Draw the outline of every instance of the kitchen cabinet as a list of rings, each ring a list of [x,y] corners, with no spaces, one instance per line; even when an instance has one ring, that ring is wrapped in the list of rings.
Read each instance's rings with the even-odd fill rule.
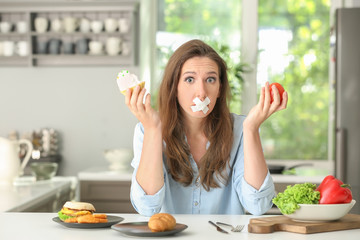
[[[114,213],[134,213],[136,212],[131,203],[130,198],[131,176],[132,176],[131,169],[125,169],[121,171],[111,171],[108,166],[96,166],[79,172],[78,177],[80,184],[80,201],[91,202],[96,207],[97,212]]]
[[[130,189],[131,181],[80,181],[80,200],[83,201],[92,203],[95,207],[97,212],[110,213],[136,213],[130,201]]]
[[[21,3],[13,2],[0,3],[0,66],[106,66],[115,65],[132,66],[137,65],[137,58],[139,46],[138,36],[139,28],[138,22],[139,18],[139,0],[120,0],[118,1],[75,1],[35,2]]]

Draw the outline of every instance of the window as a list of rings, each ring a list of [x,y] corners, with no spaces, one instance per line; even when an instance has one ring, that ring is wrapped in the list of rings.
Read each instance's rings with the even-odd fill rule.
[[[330,0],[317,1],[303,0],[290,1],[284,0],[259,0],[258,7],[258,35],[259,39],[258,44],[259,58],[258,56],[257,79],[258,87],[264,85],[265,81],[281,83],[289,93],[288,109],[280,114],[273,115],[270,121],[266,121],[261,127],[264,151],[267,159],[323,160],[328,158],[328,150],[329,88],[329,43],[330,23],[329,18]]]
[[[204,1],[192,0],[158,0],[158,30],[156,34],[157,54],[157,79],[161,79],[162,72],[170,56],[180,45],[189,40],[195,38],[203,40],[216,49],[219,54],[223,57],[231,70],[229,74],[230,87],[232,88],[233,97],[231,103],[231,109],[235,112],[240,113],[241,109],[240,103],[241,89],[241,78],[235,73],[245,67],[240,64],[240,31],[241,17],[240,13],[241,1],[237,0],[208,0]]]
[[[189,0],[158,0],[158,28],[156,39],[158,49],[157,56],[157,67],[159,79],[168,58],[175,49],[184,42],[190,39],[199,38],[209,43],[219,52],[219,45],[228,47],[223,56],[230,67],[239,66],[241,37],[241,23],[248,20],[240,18],[242,12],[248,13],[253,9],[240,9],[255,5],[251,1],[258,1],[258,10],[253,14],[258,14],[258,29],[253,29],[258,37],[258,54],[256,74],[256,79],[249,80],[255,82],[252,88],[253,92],[257,92],[266,81],[281,83],[289,93],[288,109],[282,113],[276,114],[263,124],[261,128],[261,136],[266,159],[285,160],[329,160],[331,150],[329,140],[329,102],[329,64],[330,0],[313,1],[309,0],[296,0],[292,1],[282,0],[209,0],[205,1]],[[234,81],[232,93],[235,98],[232,103],[231,108],[232,112],[247,114],[241,110],[241,92],[240,81]],[[246,49],[247,45],[241,48]]]

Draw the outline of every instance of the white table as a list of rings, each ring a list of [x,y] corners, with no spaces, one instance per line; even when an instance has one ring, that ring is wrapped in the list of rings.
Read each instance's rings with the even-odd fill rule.
[[[30,181],[26,181],[20,182],[16,185],[10,184],[0,184],[0,212],[12,212],[27,211],[33,209],[41,203],[45,203],[50,199],[59,199],[62,193],[71,191],[75,191],[78,180],[74,177],[55,177],[51,180],[37,181],[32,182]]]
[[[56,217],[56,213],[0,213],[0,239],[47,239],[58,240],[56,239],[76,240],[81,239],[92,240],[107,239],[105,240],[117,239],[142,239],[125,235],[110,228],[92,229],[82,229],[68,228],[52,221],[52,217]],[[266,240],[276,239],[279,240],[320,240],[359,239],[360,233],[360,229],[311,234],[303,234],[284,232],[278,232],[267,234],[256,234],[247,232],[247,226],[241,233],[234,233],[224,234],[216,231],[214,227],[208,223],[208,220],[217,221],[222,221],[233,224],[248,224],[250,218],[255,216],[245,215],[174,215],[178,223],[188,224],[188,228],[182,232],[173,236],[161,237],[161,239],[178,239],[195,240],[204,239],[208,240],[229,239],[243,239]],[[147,221],[149,218],[134,214],[110,214],[113,215],[123,217],[125,222]],[[149,239],[156,239],[154,238],[146,238]]]

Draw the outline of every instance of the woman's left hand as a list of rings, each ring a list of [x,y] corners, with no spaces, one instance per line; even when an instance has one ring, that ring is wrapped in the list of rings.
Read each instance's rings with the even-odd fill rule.
[[[262,86],[260,97],[258,104],[253,107],[250,111],[244,122],[244,125],[249,128],[254,130],[258,130],[261,124],[274,113],[281,110],[286,109],[288,99],[288,95],[286,91],[284,91],[281,103],[280,98],[279,92],[276,86],[272,86],[273,97],[274,101],[270,103],[271,99],[269,85],[267,81],[264,88]]]

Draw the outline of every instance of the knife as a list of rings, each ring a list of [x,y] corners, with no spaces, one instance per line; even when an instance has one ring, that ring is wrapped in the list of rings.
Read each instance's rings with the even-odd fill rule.
[[[223,229],[211,221],[208,221],[209,223],[216,227],[217,231],[219,231],[219,232],[228,234],[228,232]]]

